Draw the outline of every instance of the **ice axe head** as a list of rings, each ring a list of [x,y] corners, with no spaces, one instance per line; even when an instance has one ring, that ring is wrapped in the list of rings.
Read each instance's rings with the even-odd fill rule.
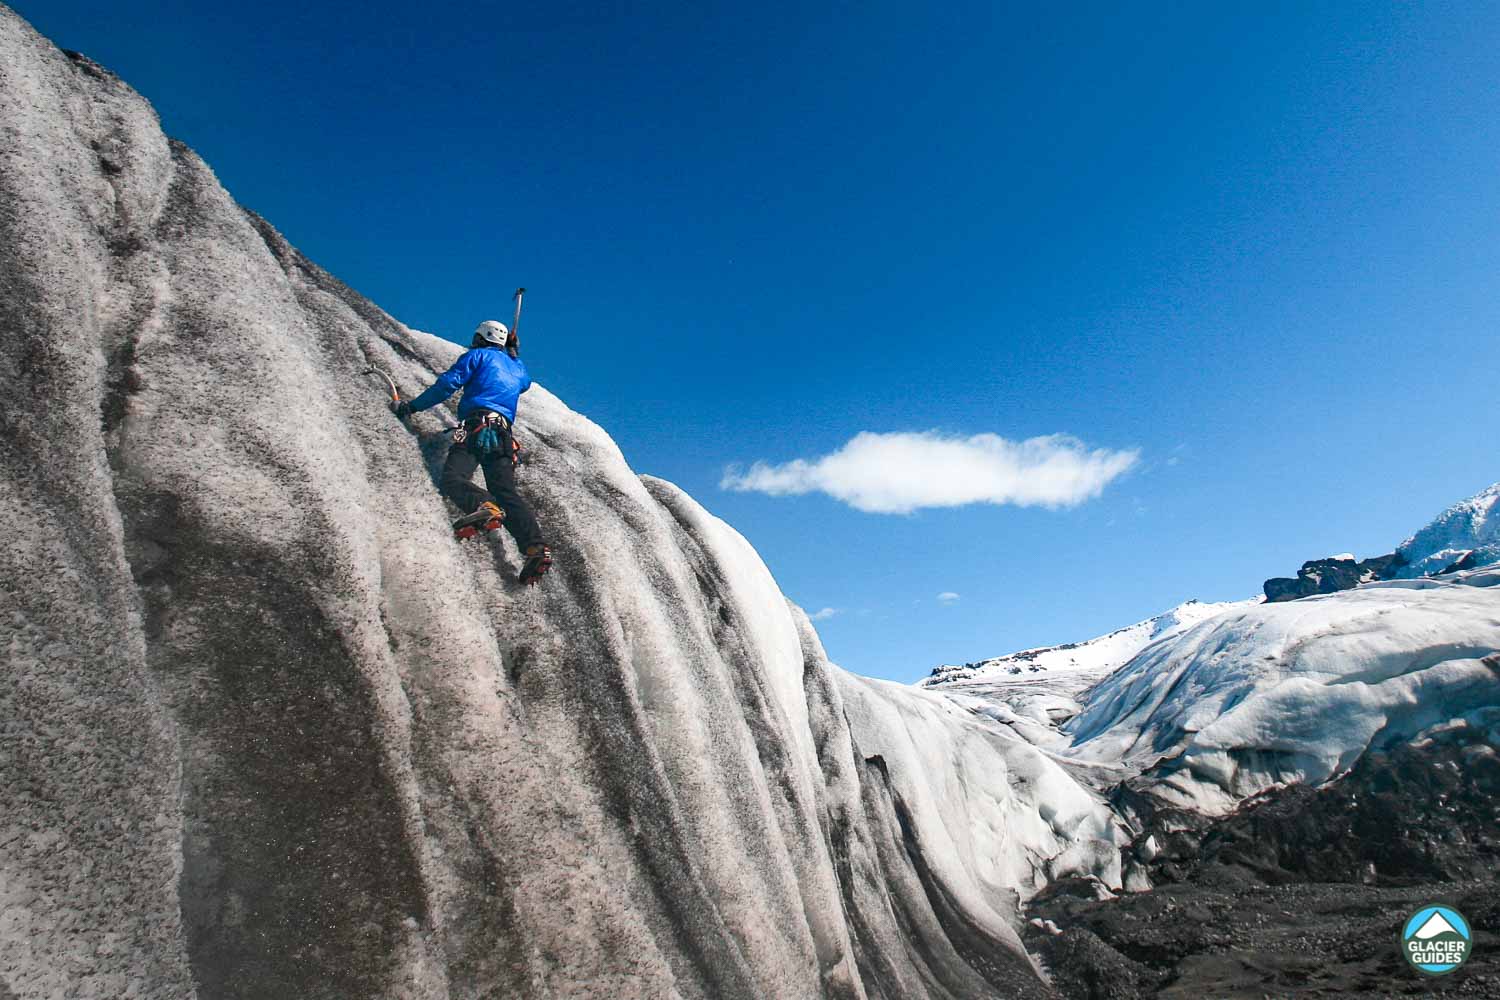
[[[401,402],[399,392],[392,377],[379,369],[372,367],[366,370],[364,374],[377,374],[388,384],[392,402]]]

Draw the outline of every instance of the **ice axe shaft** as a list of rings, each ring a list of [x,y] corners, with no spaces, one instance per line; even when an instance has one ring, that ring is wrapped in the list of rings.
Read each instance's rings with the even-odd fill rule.
[[[518,356],[519,348],[518,330],[523,298],[526,289],[522,287],[516,290],[514,294],[515,307],[507,349],[508,353],[514,358]]]

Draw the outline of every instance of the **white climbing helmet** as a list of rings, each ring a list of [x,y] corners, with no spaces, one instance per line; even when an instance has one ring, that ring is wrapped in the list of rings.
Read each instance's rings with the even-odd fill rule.
[[[475,332],[475,336],[489,342],[502,347],[506,345],[509,335],[509,330],[503,323],[493,320],[486,320],[479,325]]]

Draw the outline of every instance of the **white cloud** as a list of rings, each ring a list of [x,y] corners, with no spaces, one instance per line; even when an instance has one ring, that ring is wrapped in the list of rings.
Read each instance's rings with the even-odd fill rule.
[[[1138,463],[1139,450],[1092,449],[1069,435],[1051,435],[1015,442],[991,433],[962,437],[930,432],[860,433],[835,452],[810,461],[802,459],[776,465],[757,461],[746,470],[730,465],[720,482],[723,489],[781,496],[823,492],[862,511],[877,513],[908,513],[923,508],[954,507],[978,503],[1067,508],[1098,496],[1106,485]]]
[[[950,591],[946,591],[936,595],[936,599],[943,604],[952,604],[960,600],[960,594]]]
[[[829,607],[825,607],[809,615],[809,618],[814,621],[820,621],[829,619],[841,613],[841,609]]]

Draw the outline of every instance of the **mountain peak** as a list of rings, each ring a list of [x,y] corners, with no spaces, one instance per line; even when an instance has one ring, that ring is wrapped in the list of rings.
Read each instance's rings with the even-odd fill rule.
[[[1463,561],[1466,566],[1478,566],[1500,561],[1500,515],[1495,511],[1500,502],[1500,483],[1495,483],[1473,496],[1451,505],[1425,526],[1401,543],[1397,550],[1409,563],[1399,574],[1404,577],[1428,576],[1444,571]]]

